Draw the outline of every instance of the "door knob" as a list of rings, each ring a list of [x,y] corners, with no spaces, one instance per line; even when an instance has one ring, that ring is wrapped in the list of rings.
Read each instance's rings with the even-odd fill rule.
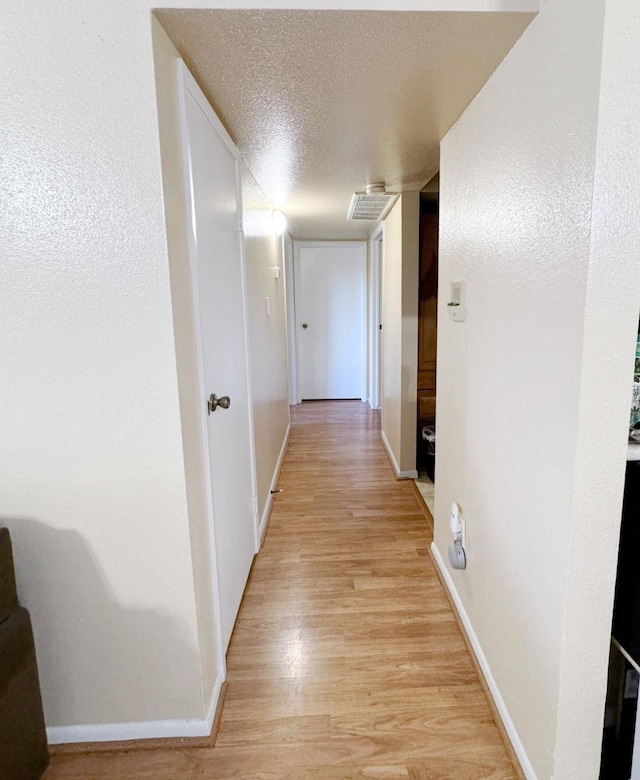
[[[308,328],[308,324],[306,323],[302,323],[302,327],[303,329],[307,329]]]
[[[209,415],[213,412],[219,407],[224,409],[228,409],[230,405],[230,396],[225,396],[218,398],[216,394],[211,394],[207,404],[208,408],[208,413]]]

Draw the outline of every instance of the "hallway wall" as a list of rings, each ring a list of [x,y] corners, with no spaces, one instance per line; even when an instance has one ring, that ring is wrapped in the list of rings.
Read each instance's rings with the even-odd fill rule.
[[[382,377],[381,404],[381,430],[383,441],[401,476],[416,476],[417,374],[419,255],[419,192],[406,192],[399,197],[383,224],[383,271],[381,309],[382,333],[381,362]]]
[[[637,222],[629,217],[627,203],[639,201],[637,182],[624,184],[623,156],[638,159],[637,108],[631,125],[624,95],[634,93],[638,76],[638,17],[626,3],[626,18],[616,3],[550,0],[442,144],[436,496],[436,549],[479,651],[529,777],[584,780],[598,776],[614,579],[640,285],[637,266],[639,240]],[[467,523],[467,570],[453,572],[446,563],[449,539],[448,515],[452,500],[459,503]],[[466,280],[468,314],[465,323],[451,322],[446,309],[451,281]]]
[[[288,361],[283,239],[272,234],[250,235],[245,231],[245,244],[248,282],[249,328],[256,457],[259,517],[263,516],[270,498],[269,490],[289,426]],[[256,186],[250,199],[245,186],[245,209],[262,207],[270,222],[270,213]],[[276,279],[273,270],[276,266],[280,268],[280,278]],[[269,299],[269,315],[265,298]]]
[[[147,9],[135,3],[50,5],[36,2],[4,9],[0,61],[5,80],[3,184],[4,241],[0,275],[2,414],[2,482],[0,516],[13,534],[20,599],[32,613],[47,726],[62,729],[55,736],[71,739],[97,737],[81,727],[200,719],[204,716],[167,255],[150,21]]]

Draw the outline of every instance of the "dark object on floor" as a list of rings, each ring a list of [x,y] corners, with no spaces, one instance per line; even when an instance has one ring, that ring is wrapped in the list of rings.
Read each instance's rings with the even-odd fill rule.
[[[0,527],[0,777],[9,780],[39,780],[49,763],[46,735],[38,677],[34,642],[30,619],[27,610],[18,605],[11,543],[8,529]]]
[[[435,463],[435,453],[436,441],[435,426],[421,426],[420,437],[421,446],[420,448],[419,467],[423,467],[432,482],[434,481]]]

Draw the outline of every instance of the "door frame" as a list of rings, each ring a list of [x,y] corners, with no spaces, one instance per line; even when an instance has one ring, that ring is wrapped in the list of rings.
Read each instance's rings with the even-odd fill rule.
[[[238,230],[240,245],[243,319],[245,324],[244,347],[246,355],[251,467],[251,480],[254,513],[254,555],[259,549],[255,437],[253,415],[253,401],[250,366],[250,351],[248,325],[248,299],[246,275],[246,262],[243,229],[243,208],[241,184],[241,158],[233,141],[209,104],[198,84],[182,60],[178,58],[176,70],[178,86],[182,156],[184,178],[188,241],[189,271],[193,313],[193,323],[196,347],[199,399],[198,419],[203,454],[207,519],[210,543],[208,551],[212,574],[211,586],[213,593],[214,617],[219,668],[222,679],[226,679],[226,649],[223,644],[222,637],[221,606],[213,502],[212,470],[209,449],[208,417],[206,413],[208,396],[204,373],[203,342],[200,326],[200,311],[198,285],[194,198],[191,161],[191,150],[187,120],[187,93],[193,99],[236,162],[236,185],[239,208],[239,219]]]
[[[367,277],[366,271],[367,251],[367,240],[293,240],[293,277],[294,318],[295,326],[293,330],[292,339],[294,347],[292,351],[295,356],[295,366],[292,366],[292,385],[295,389],[296,397],[295,404],[302,403],[299,377],[300,355],[300,348],[298,334],[301,327],[300,308],[301,295],[300,282],[300,249],[306,247],[351,247],[357,244],[364,245],[365,253],[365,262],[362,269],[363,277],[363,291],[361,333],[361,359],[360,400],[366,403],[367,385]]]
[[[294,242],[289,233],[285,231],[283,238],[284,271],[287,341],[288,366],[287,368],[288,380],[289,406],[298,405],[297,360],[296,317],[295,296],[294,250]]]
[[[379,409],[381,405],[381,359],[382,355],[381,350],[382,335],[381,328],[382,288],[383,239],[384,233],[382,223],[371,236],[369,243],[369,370],[368,402],[372,409]]]

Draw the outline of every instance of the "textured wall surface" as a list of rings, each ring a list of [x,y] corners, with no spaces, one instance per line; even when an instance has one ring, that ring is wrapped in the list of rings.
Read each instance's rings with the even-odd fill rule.
[[[467,522],[468,568],[450,573],[537,778],[597,778],[607,660],[633,354],[632,345],[638,316],[637,220],[628,226],[636,244],[610,243],[620,229],[612,192],[623,206],[623,191],[637,192],[637,184],[621,176],[621,157],[630,142],[637,155],[637,137],[616,138],[633,70],[627,61],[601,85],[605,1],[583,4],[577,0],[550,0],[442,144],[436,501],[436,544],[444,559],[449,540],[448,511],[452,501],[459,502]],[[449,320],[446,309],[451,281],[466,280],[468,317],[462,325]],[[617,48],[612,33],[608,56],[613,67]]]
[[[255,435],[259,518],[264,513],[271,483],[289,423],[289,403],[288,399],[286,313],[283,239],[272,234],[270,230],[270,211],[247,171],[243,181],[245,213],[245,221],[253,219],[256,231],[245,230],[245,251],[246,255],[251,373]],[[273,270],[280,267],[280,278],[276,279]],[[266,225],[266,229],[260,230],[260,224]]]
[[[418,268],[419,192],[402,193],[384,222],[383,247],[382,315],[382,373],[381,416],[382,430],[393,452],[400,471],[413,472],[416,464],[416,422],[417,362]]]
[[[122,2],[108,8],[78,3],[55,9],[42,2],[5,10],[0,61],[6,84],[3,116],[2,209],[5,232],[0,267],[2,414],[2,483],[0,515],[14,535],[21,599],[32,610],[48,727],[203,716],[202,703],[161,184],[150,22],[147,10]]]
[[[402,234],[402,300],[401,323],[402,338],[401,403],[401,436],[400,467],[402,471],[414,471],[416,466],[417,375],[419,283],[419,221],[420,197],[418,192],[403,193]]]
[[[615,579],[629,411],[629,391],[633,369],[640,300],[640,223],[637,216],[640,197],[640,114],[637,101],[629,96],[640,94],[640,10],[635,0],[606,0],[592,217],[590,256],[585,303],[583,352],[572,505],[572,530],[567,577],[567,591],[555,757],[555,777],[579,780],[598,777],[599,737],[609,643],[612,593]]]
[[[399,464],[401,447],[401,357],[402,337],[401,316],[402,294],[402,219],[403,199],[399,198],[384,221],[383,246],[383,266],[381,315],[382,329],[381,362],[382,371],[381,384],[381,428]]]

